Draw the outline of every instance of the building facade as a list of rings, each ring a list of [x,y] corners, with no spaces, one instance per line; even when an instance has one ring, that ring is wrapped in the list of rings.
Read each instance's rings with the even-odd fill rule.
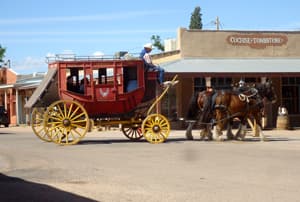
[[[277,95],[279,99],[276,104],[266,104],[265,109],[266,118],[268,127],[272,128],[276,127],[276,122],[278,107],[284,107],[288,110],[291,127],[300,127],[300,32],[243,31],[224,31],[188,30],[184,28],[179,28],[177,36],[177,51],[173,51],[169,56],[160,57],[155,55],[154,60],[159,63],[167,71],[167,77],[171,78],[173,75],[178,74],[180,82],[173,91],[170,92],[170,97],[163,102],[162,111],[169,117],[173,117],[175,113],[178,118],[184,118],[186,113],[189,102],[194,93],[198,91],[203,90],[208,86],[218,89],[225,89],[232,88],[241,78],[248,84],[260,82],[264,83],[267,79],[271,79],[275,87]]]
[[[11,69],[6,67],[0,67],[0,106],[4,106],[9,116],[10,126],[16,126],[20,124],[28,124],[30,120],[30,111],[25,109],[24,106],[27,101],[41,81],[44,77],[45,73],[36,73],[25,75],[19,75]]]

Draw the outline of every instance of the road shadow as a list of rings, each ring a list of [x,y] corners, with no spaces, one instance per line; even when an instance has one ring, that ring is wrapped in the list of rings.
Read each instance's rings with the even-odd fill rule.
[[[20,178],[13,177],[7,176],[1,173],[0,174],[0,201],[11,202],[18,202],[16,201],[29,202],[39,201],[48,202],[60,201],[85,202],[96,202],[94,200],[65,191],[57,189],[53,187],[43,184],[36,183],[24,180]]]
[[[127,139],[106,139],[104,140],[82,140],[76,145],[80,145],[99,144],[129,144],[144,143],[149,144],[148,140],[143,139],[137,140],[135,141]],[[164,142],[160,144],[168,144],[179,143],[195,141],[198,142],[219,142],[221,141],[214,140],[210,140],[204,139],[206,140],[201,140],[198,138],[194,138],[193,140],[189,140],[184,137],[180,138],[169,138]],[[282,137],[266,137],[265,143],[266,142],[277,142],[296,141],[300,141],[300,139],[293,139]],[[231,140],[225,139],[220,142],[229,142],[227,143],[234,142],[261,142],[261,139],[258,137],[248,137],[243,140]]]
[[[267,142],[278,142],[291,141],[295,141],[295,139],[291,139],[282,137],[265,137],[267,138],[263,141]],[[260,137],[250,137],[252,138],[247,138],[241,141],[242,142],[261,142],[262,140],[261,141]]]
[[[0,135],[16,135],[18,133],[8,132],[0,132]],[[0,129],[1,131],[1,127]]]
[[[76,145],[80,145],[97,144],[112,144],[121,143],[132,144],[141,143],[145,143],[149,144],[149,142],[147,140],[143,139],[137,140],[135,141],[127,139],[106,139],[104,140],[82,140]],[[162,144],[175,143],[179,143],[185,141],[187,141],[186,138],[169,138]]]

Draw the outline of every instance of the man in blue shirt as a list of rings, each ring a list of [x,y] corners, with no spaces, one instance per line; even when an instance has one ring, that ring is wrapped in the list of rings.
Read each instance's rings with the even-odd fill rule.
[[[145,44],[143,49],[140,54],[140,58],[144,61],[145,67],[147,71],[158,71],[159,75],[158,76],[158,80],[161,86],[162,84],[163,86],[164,76],[164,69],[160,67],[153,64],[152,61],[150,54],[150,53],[152,50],[152,44],[150,43],[146,43],[148,44]]]

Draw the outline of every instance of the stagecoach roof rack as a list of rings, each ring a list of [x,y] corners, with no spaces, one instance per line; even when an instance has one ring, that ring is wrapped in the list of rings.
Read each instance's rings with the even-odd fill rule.
[[[46,63],[50,64],[49,63],[61,61],[92,61],[111,60],[130,60],[139,59],[138,55],[137,53],[133,54],[123,51],[119,51],[121,52],[117,52],[113,55],[86,56],[78,56],[74,54],[55,54],[54,56],[50,56],[46,57]]]

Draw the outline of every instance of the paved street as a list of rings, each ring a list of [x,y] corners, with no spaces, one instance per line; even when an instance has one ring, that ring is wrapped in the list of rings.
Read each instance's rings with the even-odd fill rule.
[[[262,201],[266,202],[281,201],[300,201],[300,130],[278,130],[264,131],[269,141],[262,142],[248,134],[246,141],[226,141],[222,142],[210,141],[198,141],[199,137],[198,130],[193,130],[196,141],[186,141],[184,131],[172,131],[167,142],[162,144],[152,145],[145,141],[137,142],[131,142],[119,131],[99,132],[95,130],[87,135],[78,145],[64,146],[43,142],[35,136],[29,127],[0,128],[0,201],[102,201],[106,202],[125,201],[143,202],[164,201],[217,201],[243,202],[252,201]]]

